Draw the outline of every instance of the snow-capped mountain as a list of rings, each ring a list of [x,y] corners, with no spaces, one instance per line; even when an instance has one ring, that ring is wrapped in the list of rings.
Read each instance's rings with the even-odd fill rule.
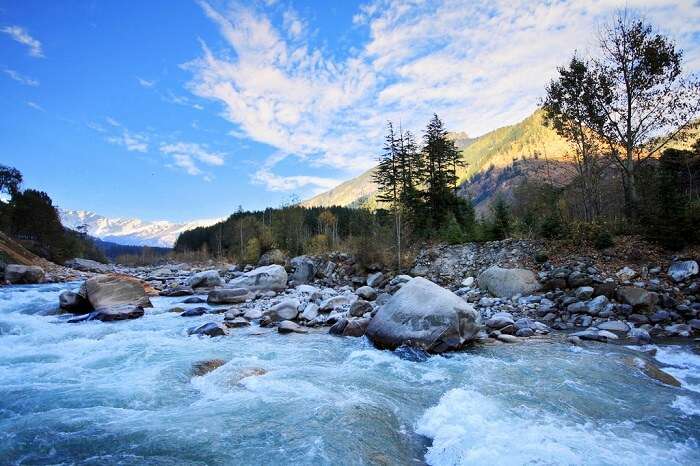
[[[64,226],[74,229],[79,225],[87,225],[89,235],[103,240],[125,245],[172,247],[181,232],[201,226],[210,226],[222,219],[205,219],[182,223],[174,223],[167,221],[145,221],[135,218],[110,218],[88,211],[59,209],[61,220]]]

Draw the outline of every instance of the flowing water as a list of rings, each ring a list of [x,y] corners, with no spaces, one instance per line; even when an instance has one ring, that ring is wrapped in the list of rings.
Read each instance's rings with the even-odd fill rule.
[[[283,335],[256,327],[232,330],[230,336],[215,338],[188,337],[186,329],[222,316],[181,317],[166,310],[182,298],[156,298],[144,318],[126,322],[69,324],[56,313],[58,292],[75,284],[0,288],[0,464],[205,464],[210,465],[329,464],[514,464],[700,464],[700,356],[689,346],[659,346],[656,359],[684,384],[677,389],[654,382],[624,360],[637,351],[624,347],[600,344],[577,348],[555,340],[477,348],[444,356],[423,358],[376,350],[363,338],[337,338],[321,332],[304,335]],[[227,363],[204,376],[192,376],[192,363],[217,358]]]

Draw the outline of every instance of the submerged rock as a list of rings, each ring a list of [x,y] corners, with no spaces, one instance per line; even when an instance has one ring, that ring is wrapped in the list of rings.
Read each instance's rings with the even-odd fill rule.
[[[105,322],[134,319],[144,316],[144,310],[141,306],[129,304],[121,304],[123,305],[118,305],[100,308],[88,314],[68,321],[70,323],[75,323],[90,320],[97,320]]]
[[[341,317],[329,330],[329,333],[334,335],[343,336],[360,337],[364,335],[371,319],[367,318],[349,320]]]
[[[213,359],[211,360],[200,361],[193,364],[192,371],[193,376],[202,376],[222,366],[227,362],[221,359]]]
[[[282,320],[278,325],[278,331],[280,334],[295,333],[308,333],[308,331],[296,323],[289,320]]]
[[[370,321],[366,334],[371,341],[379,348],[394,349],[402,345],[414,346],[432,352],[442,352],[461,348],[468,341],[475,338],[480,329],[480,317],[473,307],[453,293],[422,277],[417,277],[406,283],[385,305],[381,307]]]
[[[207,308],[203,307],[199,307],[195,308],[189,309],[180,314],[180,317],[194,317],[203,315],[207,312]]]
[[[35,266],[29,266],[17,264],[7,264],[5,267],[5,279],[13,284],[34,284],[39,283],[43,280],[45,273],[41,267]]]
[[[188,330],[189,335],[196,335],[213,337],[226,335],[226,327],[222,324],[214,322],[210,322],[193,329]]]
[[[480,274],[478,278],[479,287],[485,289],[494,296],[504,298],[510,298],[516,295],[528,295],[540,289],[540,285],[535,274],[531,270],[514,268],[509,269],[496,266],[491,266]]]
[[[59,296],[59,307],[68,312],[75,314],[84,314],[93,310],[93,308],[89,301],[83,296],[81,294],[65,290]]]
[[[649,361],[638,357],[628,357],[624,360],[629,366],[637,368],[647,376],[665,385],[676,387],[681,387],[681,383],[674,377],[670,374],[664,371]]]

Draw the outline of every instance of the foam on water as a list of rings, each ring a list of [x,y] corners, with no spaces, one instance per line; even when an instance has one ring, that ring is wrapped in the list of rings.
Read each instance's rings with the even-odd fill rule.
[[[157,298],[143,318],[115,323],[87,322],[69,325],[56,311],[59,291],[80,286],[76,284],[0,288],[0,464],[243,464],[476,464],[696,464],[700,462],[698,417],[700,394],[693,391],[700,372],[700,361],[688,348],[658,347],[660,365],[683,381],[683,388],[664,387],[623,362],[632,352],[616,346],[596,345],[580,348],[554,342],[488,347],[426,359],[417,355],[375,350],[365,338],[337,338],[320,331],[304,335],[284,335],[253,327],[232,330],[228,337],[189,337],[186,329],[223,318],[220,314],[186,318],[166,311],[183,298]],[[193,377],[193,363],[220,358],[226,363],[205,375]]]

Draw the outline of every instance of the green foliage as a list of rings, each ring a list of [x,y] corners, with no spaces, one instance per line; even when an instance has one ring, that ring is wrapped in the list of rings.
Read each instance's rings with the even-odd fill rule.
[[[457,221],[454,215],[450,215],[448,220],[446,224],[440,229],[439,236],[441,240],[449,244],[460,244],[465,242],[467,238],[459,223]]]
[[[260,240],[256,237],[251,237],[248,241],[245,248],[245,253],[244,260],[250,264],[254,264],[258,262],[262,253]]]
[[[598,249],[605,249],[614,246],[614,237],[611,232],[607,229],[602,229],[594,235],[593,240],[593,245]]]
[[[492,214],[493,216],[490,231],[490,238],[496,240],[501,240],[509,237],[512,232],[512,225],[513,221],[509,207],[505,200],[502,196],[498,196],[492,207]]]

